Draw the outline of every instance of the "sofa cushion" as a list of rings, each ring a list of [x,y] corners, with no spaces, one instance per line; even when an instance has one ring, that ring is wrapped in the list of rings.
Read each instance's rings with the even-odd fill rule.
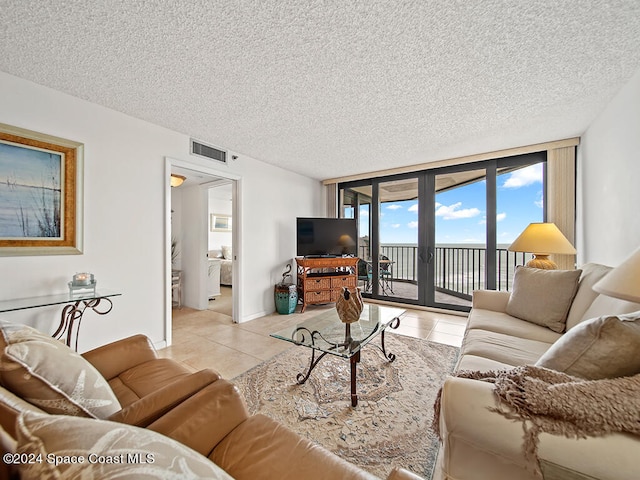
[[[545,327],[511,316],[505,313],[473,308],[469,314],[467,330],[478,329],[511,335],[517,337],[546,342],[550,344],[554,343],[562,335]]]
[[[531,364],[535,363],[550,347],[551,343],[519,338],[510,335],[477,329],[467,331],[461,349],[461,355],[474,355],[512,366]]]
[[[160,388],[173,383],[181,379],[189,376],[192,372],[182,364],[167,358],[156,358],[156,359],[139,364],[121,373],[116,377],[109,381],[109,385],[119,400],[121,405],[124,407],[152,393]]]
[[[578,287],[581,270],[547,270],[518,266],[515,272],[513,282],[513,289],[506,308],[507,313],[518,318],[549,328],[554,331],[560,333],[565,330],[567,316]]]
[[[612,267],[593,263],[587,263],[581,267],[582,273],[580,277],[578,288],[570,308],[566,323],[566,329],[569,330],[586,318],[582,317],[599,294],[594,291],[592,287],[596,283],[608,273],[612,270]],[[616,310],[610,310],[613,312],[620,313]],[[594,315],[589,318],[601,315]]]
[[[48,412],[79,416],[105,418],[121,409],[120,405],[108,383],[93,366],[80,355],[61,342],[33,328],[23,325],[0,322],[0,384],[18,396]]]
[[[22,480],[49,478],[141,478],[149,479],[184,478],[204,478],[218,480],[233,480],[226,472],[205,457],[174,440],[152,431],[118,423],[94,419],[42,414],[27,412],[18,417],[17,428],[18,437],[17,453],[39,455],[41,459],[57,458],[66,460],[57,465],[51,461],[25,463],[19,467]],[[74,458],[83,463],[72,463]]]
[[[536,365],[587,379],[598,379],[634,375],[640,373],[640,311],[629,315],[604,316],[585,321],[573,328],[559,339],[538,361]]]
[[[582,321],[589,320],[593,318],[614,314],[616,315],[632,313],[640,310],[640,304],[600,294],[595,299],[583,315]]]
[[[484,372],[501,370],[510,368],[514,365],[507,364],[475,355],[461,355],[454,369],[455,372],[462,371],[477,371]]]

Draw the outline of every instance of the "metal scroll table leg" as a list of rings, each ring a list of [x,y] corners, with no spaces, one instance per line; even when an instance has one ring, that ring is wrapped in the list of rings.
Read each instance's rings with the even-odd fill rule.
[[[314,368],[327,353],[328,352],[323,352],[317,359],[315,358],[316,350],[312,348],[312,355],[310,365],[306,373],[299,373],[296,378],[298,384],[303,384],[306,382]]]
[[[379,347],[382,352],[384,356],[389,362],[393,362],[396,358],[395,354],[386,352],[385,343],[385,332],[384,329],[381,333],[381,348]],[[395,329],[399,328],[400,322],[400,318],[396,316],[389,325],[390,328]]]
[[[351,403],[352,407],[356,407],[358,403],[357,390],[356,392],[357,386],[357,365],[360,361],[360,349],[350,358],[351,382]]]
[[[96,298],[88,300],[80,300],[69,304],[64,307],[61,316],[60,324],[55,332],[52,336],[60,341],[64,336],[66,345],[71,347],[74,342],[76,352],[78,348],[78,339],[80,326],[84,312],[88,307],[99,315],[105,315],[112,310],[113,304],[109,298]],[[98,309],[102,301],[107,304],[105,309]],[[75,335],[75,342],[72,341]]]

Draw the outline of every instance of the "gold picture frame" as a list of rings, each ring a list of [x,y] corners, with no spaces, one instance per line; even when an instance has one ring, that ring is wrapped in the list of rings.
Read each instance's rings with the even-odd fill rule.
[[[73,141],[0,123],[0,202],[4,207],[0,213],[0,256],[81,254],[83,245],[82,200],[83,160],[83,144]]]
[[[212,213],[210,216],[210,232],[232,232],[232,218],[230,215],[222,214],[216,214]]]

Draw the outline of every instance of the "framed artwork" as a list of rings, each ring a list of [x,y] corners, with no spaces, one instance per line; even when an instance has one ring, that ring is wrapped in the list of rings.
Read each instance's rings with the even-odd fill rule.
[[[82,212],[83,144],[65,139],[23,129],[0,123],[0,256],[82,254]]]
[[[210,231],[215,232],[231,232],[232,228],[232,220],[231,216],[222,214],[210,214],[211,219],[210,224]]]

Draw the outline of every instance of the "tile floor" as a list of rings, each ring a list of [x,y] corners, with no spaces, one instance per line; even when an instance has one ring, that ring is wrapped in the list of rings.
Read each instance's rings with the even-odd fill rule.
[[[281,315],[276,313],[240,324],[234,324],[229,316],[209,310],[199,311],[185,307],[173,310],[173,345],[159,351],[160,356],[171,358],[181,362],[194,370],[205,368],[212,368],[218,371],[224,378],[231,379],[292,346],[290,343],[270,337],[270,333],[298,323],[334,306],[311,306],[302,314]],[[460,346],[467,320],[465,316],[405,308],[406,312],[401,319],[400,327],[390,332],[452,345]]]

